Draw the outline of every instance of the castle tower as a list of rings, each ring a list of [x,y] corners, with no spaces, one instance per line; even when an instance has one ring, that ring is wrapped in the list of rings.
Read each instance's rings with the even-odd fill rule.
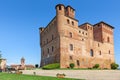
[[[25,60],[23,56],[21,59],[21,65],[23,69],[25,66]]]
[[[69,17],[74,18],[75,14],[75,8],[74,10],[71,6],[67,6],[66,8],[65,15]]]
[[[104,57],[107,61],[108,59],[108,62],[106,61],[103,63],[108,63],[109,61],[109,66],[110,64],[110,63],[114,62],[114,45],[113,32],[114,27],[113,27],[110,25],[102,21],[94,25],[94,40],[99,42],[103,42],[101,43],[105,46],[103,48],[102,46],[101,53],[104,53]]]

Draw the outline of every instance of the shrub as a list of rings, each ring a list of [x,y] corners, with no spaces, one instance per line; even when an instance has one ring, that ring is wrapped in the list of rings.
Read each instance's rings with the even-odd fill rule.
[[[99,68],[99,64],[96,64],[92,67],[95,68]]]
[[[114,63],[111,64],[111,69],[116,69],[120,66],[118,64]]]
[[[75,64],[74,66],[74,63],[71,63],[69,64],[70,68],[74,68]]]
[[[60,68],[60,64],[59,63],[55,63],[53,64],[49,64],[42,67],[42,69],[43,69],[47,70],[56,69]]]

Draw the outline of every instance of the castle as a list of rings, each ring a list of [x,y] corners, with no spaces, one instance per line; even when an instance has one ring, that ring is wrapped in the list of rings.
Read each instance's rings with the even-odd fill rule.
[[[41,27],[39,28],[40,32],[40,36],[41,54],[41,66],[42,66],[53,63],[60,63],[60,67],[63,68],[68,68],[70,63],[74,63],[75,64],[75,68],[92,68],[95,64],[99,64],[100,66],[100,68],[110,68],[110,64],[114,62],[115,62],[114,57],[114,48],[113,31],[114,27],[102,21],[98,23],[93,25],[89,23],[85,23],[81,25],[78,25],[78,21],[79,20],[75,19],[75,9],[68,5],[69,6],[64,6],[63,4],[59,4],[55,6],[56,11],[56,15],[45,28],[43,27]]]
[[[12,64],[10,67],[15,69],[18,70],[32,69],[34,68],[34,66],[29,64],[27,66],[25,63],[25,58],[23,56],[20,61],[22,63],[20,64]]]

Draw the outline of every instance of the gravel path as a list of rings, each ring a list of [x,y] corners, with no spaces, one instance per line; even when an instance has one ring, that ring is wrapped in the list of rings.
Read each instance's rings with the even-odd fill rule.
[[[79,79],[94,80],[120,80],[120,70],[23,70],[23,74],[33,74],[34,71],[36,74],[37,75],[47,76],[51,76],[56,77],[57,72],[58,73],[63,74],[63,73],[67,75],[64,77],[69,78],[75,78]]]

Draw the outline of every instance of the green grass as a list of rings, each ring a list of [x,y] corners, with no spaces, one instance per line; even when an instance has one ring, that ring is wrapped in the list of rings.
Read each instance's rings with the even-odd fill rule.
[[[0,80],[83,80],[81,79],[76,79],[64,78],[50,77],[46,76],[42,76],[30,75],[16,74],[4,73],[0,73]]]
[[[60,64],[58,63],[52,63],[54,64],[49,64],[42,67],[42,69],[48,70],[55,69],[59,69],[60,68]]]

